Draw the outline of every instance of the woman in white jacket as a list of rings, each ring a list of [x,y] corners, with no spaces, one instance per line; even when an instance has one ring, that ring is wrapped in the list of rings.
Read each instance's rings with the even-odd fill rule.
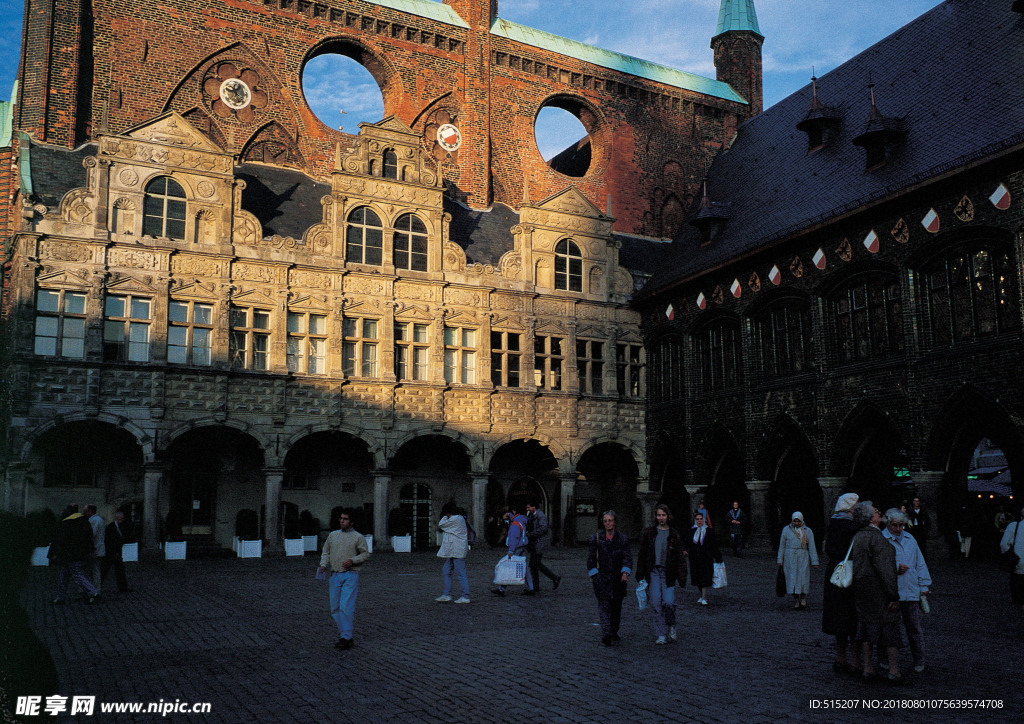
[[[784,569],[787,590],[794,598],[794,610],[805,610],[807,606],[806,598],[810,585],[810,566],[818,567],[819,562],[812,531],[804,525],[804,520],[801,512],[793,512],[791,524],[784,528],[781,536],[777,559],[778,566]]]
[[[445,559],[442,570],[443,580],[443,594],[434,600],[438,602],[448,602],[454,600],[451,594],[452,578],[452,571],[454,567],[461,589],[461,596],[453,601],[458,604],[470,604],[469,588],[465,560],[469,547],[468,525],[465,517],[452,500],[442,508],[442,517],[439,523],[439,530],[444,534],[437,556]]]

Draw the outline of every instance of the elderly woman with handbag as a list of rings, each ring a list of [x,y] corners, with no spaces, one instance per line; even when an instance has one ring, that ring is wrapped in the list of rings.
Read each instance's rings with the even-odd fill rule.
[[[805,526],[802,513],[798,511],[792,514],[790,524],[784,528],[781,535],[777,558],[778,566],[784,569],[788,593],[794,597],[794,610],[806,610],[807,605],[806,596],[810,586],[810,566],[817,568],[819,564],[818,556],[814,541],[813,532]]]
[[[836,568],[846,557],[859,526],[854,522],[851,511],[860,498],[856,493],[846,493],[837,500],[833,514],[828,522],[823,547],[823,552],[827,560],[823,599],[822,632],[835,637],[835,656],[833,667],[834,672],[860,676],[861,671],[859,649],[856,638],[857,626],[856,604],[852,588],[835,586],[830,580]]]

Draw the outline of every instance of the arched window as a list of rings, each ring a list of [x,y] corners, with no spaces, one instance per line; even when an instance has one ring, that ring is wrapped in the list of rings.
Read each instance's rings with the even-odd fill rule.
[[[742,382],[742,359],[740,327],[737,320],[727,319],[720,319],[709,324],[696,334],[694,339],[697,373],[697,386],[704,393],[737,387]]]
[[[1016,277],[1011,253],[988,245],[975,245],[952,251],[928,264],[923,270],[924,302],[927,308],[931,331],[931,341],[934,346],[946,346],[960,341],[1018,330],[1020,326]]]
[[[812,334],[810,308],[806,303],[794,300],[790,300],[775,305],[759,314],[755,320],[761,356],[761,369],[764,377],[769,378],[800,374],[809,371],[812,354]]]
[[[398,158],[393,149],[386,149],[383,155],[383,178],[394,179],[398,179]]]
[[[169,177],[163,176],[153,180],[145,187],[143,235],[157,237],[183,240],[185,236],[186,195],[181,186]]]
[[[427,271],[427,230],[423,220],[412,214],[404,214],[396,220],[393,242],[393,263],[396,268],[423,271]]]
[[[904,354],[904,341],[902,319],[902,308],[898,281],[894,276],[859,276],[836,294],[831,301],[835,324],[838,358],[840,363],[845,363]]]
[[[346,261],[360,264],[378,265],[382,264],[382,245],[383,231],[380,219],[370,208],[360,207],[351,212],[348,218],[348,225],[346,237]]]
[[[578,292],[582,292],[582,255],[578,246],[572,240],[561,240],[555,247],[555,289]]]

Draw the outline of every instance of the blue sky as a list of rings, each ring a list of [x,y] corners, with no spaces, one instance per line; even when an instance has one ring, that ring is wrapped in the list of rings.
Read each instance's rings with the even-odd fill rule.
[[[511,21],[713,78],[714,70],[709,42],[716,26],[720,0],[634,0],[628,5],[618,0],[499,0],[499,15]],[[819,77],[941,2],[938,0],[754,0],[761,30],[766,39],[763,47],[765,107],[770,106],[809,83],[812,65]],[[307,74],[303,81],[310,105],[333,128],[343,118],[337,110],[344,107],[346,131],[360,120],[377,121],[379,96],[374,87],[359,83],[358,73],[343,83],[335,73]],[[22,21],[17,0],[7,0],[14,10],[0,19],[0,98],[7,99],[16,73]]]

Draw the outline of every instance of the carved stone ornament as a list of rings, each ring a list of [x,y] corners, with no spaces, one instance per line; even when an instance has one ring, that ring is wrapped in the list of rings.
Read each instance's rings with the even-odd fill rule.
[[[213,183],[203,180],[198,183],[197,190],[198,195],[203,198],[210,198],[214,196],[216,189]]]
[[[902,243],[907,243],[909,240],[910,234],[908,226],[903,218],[900,217],[891,231],[891,234],[895,241]]]
[[[126,249],[114,248],[109,251],[107,257],[108,266],[126,267],[148,269],[157,269],[157,258],[153,253],[132,249]]]
[[[954,209],[954,214],[960,221],[967,222],[973,221],[975,214],[975,210],[972,200],[966,195],[964,195]]]
[[[512,311],[524,311],[524,298],[514,295],[497,294],[492,296],[490,304],[491,308]]]
[[[219,263],[205,259],[191,256],[174,256],[171,260],[171,269],[174,274],[202,276],[219,276],[221,272]]]
[[[251,68],[243,68],[240,63],[228,61],[217,64],[211,68],[203,82],[203,91],[214,114],[222,118],[235,118],[244,123],[250,123],[256,119],[256,112],[266,107],[270,101],[266,91],[261,88],[261,79],[259,73]]]
[[[128,187],[134,187],[138,182],[139,178],[137,173],[132,168],[125,168],[119,173],[118,178],[121,184]]]
[[[329,275],[306,271],[293,271],[291,277],[291,284],[298,287],[328,290],[332,288],[332,280]]]
[[[505,279],[516,280],[521,278],[523,265],[521,252],[516,251],[505,252],[500,261],[501,274]]]
[[[476,308],[480,306],[480,298],[478,293],[474,291],[455,289],[446,289],[444,295],[445,303],[451,303]]]
[[[40,246],[40,257],[49,259],[78,262],[85,262],[91,260],[92,255],[92,251],[89,247],[71,243],[58,242],[52,241],[43,241]]]
[[[274,267],[270,267],[248,264],[235,264],[232,270],[232,277],[236,279],[269,283],[276,282],[276,275]]]
[[[446,270],[460,271],[465,268],[466,260],[464,250],[455,243],[450,241],[446,241],[443,246],[443,268]]]
[[[362,278],[347,278],[344,283],[345,291],[349,292],[371,295],[379,295],[383,293],[385,289],[384,284],[378,281]]]
[[[849,262],[852,258],[852,247],[848,238],[844,237],[840,242],[836,249],[837,254],[842,261]]]

